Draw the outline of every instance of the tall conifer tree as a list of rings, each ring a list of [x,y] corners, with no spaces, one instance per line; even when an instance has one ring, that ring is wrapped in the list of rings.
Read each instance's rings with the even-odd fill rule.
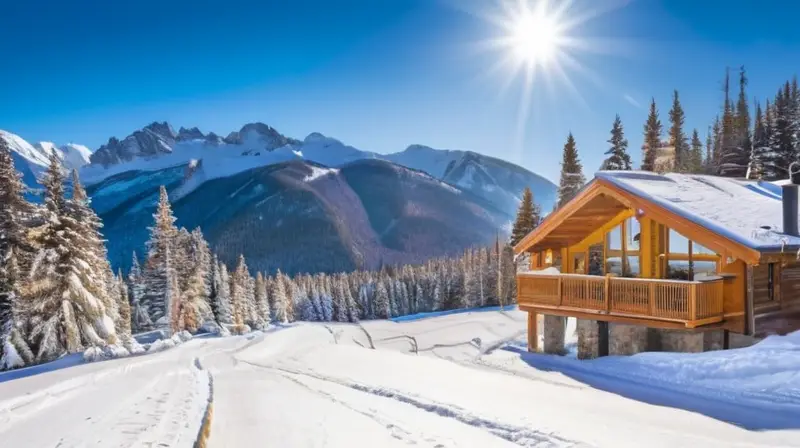
[[[656,167],[656,161],[657,151],[661,144],[662,125],[659,118],[658,111],[654,97],[651,101],[648,117],[644,127],[644,150],[641,168],[644,171],[655,171]]]
[[[612,127],[610,140],[606,141],[610,144],[609,150],[604,153],[608,156],[603,165],[603,169],[608,170],[631,170],[631,162],[629,154],[627,152],[628,142],[624,135],[623,127],[620,116],[617,114]]]
[[[578,154],[575,140],[571,132],[564,146],[561,167],[561,174],[558,195],[558,207],[562,206],[574,198],[586,182],[585,178],[582,171],[582,166]]]

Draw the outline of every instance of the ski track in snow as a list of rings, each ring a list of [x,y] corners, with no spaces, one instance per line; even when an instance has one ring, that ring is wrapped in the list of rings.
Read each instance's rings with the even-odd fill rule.
[[[429,401],[394,390],[367,386],[308,371],[295,370],[277,366],[262,365],[246,361],[241,362],[257,367],[279,371],[285,376],[313,391],[324,395],[339,403],[360,413],[363,412],[352,408],[329,393],[314,389],[301,381],[296,377],[307,377],[342,386],[368,394],[397,401],[440,416],[452,419],[470,426],[481,428],[501,438],[525,447],[555,446],[559,447],[586,446],[551,434],[546,434],[527,428],[517,427],[496,422],[474,415],[456,406]],[[369,416],[380,423],[384,423],[371,414]],[[387,424],[388,429],[394,430],[396,426]],[[406,435],[411,434],[407,431],[403,431]]]
[[[170,350],[144,356],[75,366],[0,383],[0,445],[4,447],[193,447],[213,406],[208,447],[250,446],[256,442],[279,447],[404,447],[410,445],[438,448],[477,447],[484,448],[613,446],[617,447],[716,446],[724,447],[800,446],[800,425],[786,424],[778,430],[749,431],[703,414],[667,406],[656,406],[598,389],[567,374],[571,359],[543,357],[541,362],[556,367],[554,372],[528,366],[519,354],[509,350],[524,335],[525,321],[520,311],[465,312],[405,322],[367,321],[359,325],[331,323],[284,325],[243,336],[197,339]],[[754,418],[765,411],[722,400],[715,402],[710,393],[706,404],[738,418]],[[653,378],[649,393],[670,396],[677,403],[699,399],[672,386],[667,379]],[[622,367],[617,376],[599,371],[592,377],[632,391],[643,387],[627,380]],[[795,412],[777,402],[767,412]],[[791,387],[775,390],[774,399],[780,400]],[[604,362],[624,366],[624,359],[607,358]],[[791,423],[793,414],[783,414],[780,418]],[[772,389],[757,392],[766,399]],[[591,369],[598,363],[576,364]]]

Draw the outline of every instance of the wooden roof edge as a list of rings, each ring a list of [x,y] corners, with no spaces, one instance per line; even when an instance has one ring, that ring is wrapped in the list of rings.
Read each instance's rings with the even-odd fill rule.
[[[552,231],[565,219],[575,213],[583,205],[595,196],[599,186],[598,179],[594,178],[571,200],[562,207],[549,214],[534,230],[529,233],[518,243],[514,247],[515,255],[524,252]]]

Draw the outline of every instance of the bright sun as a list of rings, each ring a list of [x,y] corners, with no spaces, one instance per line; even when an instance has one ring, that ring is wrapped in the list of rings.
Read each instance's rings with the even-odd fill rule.
[[[518,61],[530,64],[546,65],[559,50],[561,36],[558,23],[554,17],[548,16],[540,11],[530,12],[524,11],[519,17],[515,18],[511,27],[511,44],[514,54]]]

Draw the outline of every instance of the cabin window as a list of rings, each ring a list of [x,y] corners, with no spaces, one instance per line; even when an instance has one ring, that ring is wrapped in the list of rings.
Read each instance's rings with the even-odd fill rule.
[[[640,235],[641,231],[639,221],[635,218],[629,218],[613,228],[606,235],[605,272],[608,273],[626,277],[637,277],[641,274],[640,265]]]
[[[622,226],[618,225],[611,229],[606,235],[605,268],[605,272],[608,274],[623,275],[622,250]]]
[[[625,263],[623,267],[624,271],[624,276],[629,277],[637,277],[641,274],[640,263],[640,240],[641,232],[639,220],[634,218],[629,218],[624,222],[625,230],[625,238],[624,257]]]
[[[701,274],[711,275],[717,272],[719,256],[709,249],[688,239],[684,236],[672,229],[668,229],[665,233],[666,242],[665,247],[668,247],[668,253],[662,253],[660,256],[664,263],[663,278],[679,280],[692,280],[697,276]]]

